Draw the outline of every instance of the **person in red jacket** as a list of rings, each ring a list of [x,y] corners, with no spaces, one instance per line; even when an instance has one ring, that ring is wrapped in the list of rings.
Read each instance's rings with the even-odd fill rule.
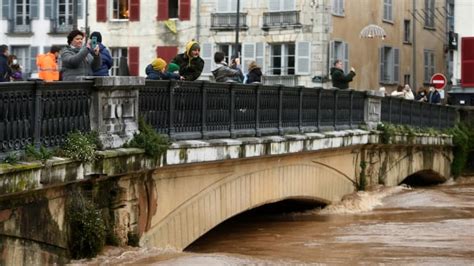
[[[39,78],[45,81],[55,81],[59,80],[59,72],[58,68],[57,59],[59,55],[60,49],[58,46],[52,46],[49,52],[45,54],[41,54],[37,56],[37,63],[39,74]]]

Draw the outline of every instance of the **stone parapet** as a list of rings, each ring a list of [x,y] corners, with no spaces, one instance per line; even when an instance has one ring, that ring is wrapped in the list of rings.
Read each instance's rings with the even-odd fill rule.
[[[92,163],[87,163],[56,157],[44,163],[37,162],[23,163],[15,165],[0,164],[0,195],[45,188],[49,186],[103,176],[116,176],[153,170],[168,165],[174,165],[250,158],[283,155],[305,152],[311,152],[324,150],[345,148],[371,144],[383,145],[378,131],[351,130],[330,132],[298,134],[293,135],[243,138],[233,139],[195,140],[173,142],[164,156],[157,159],[153,159],[146,157],[143,150],[134,148],[123,148],[96,152],[99,159]],[[432,136],[420,134],[415,136],[401,135],[395,135],[390,138],[390,145],[447,146],[452,146],[452,137],[448,135]]]

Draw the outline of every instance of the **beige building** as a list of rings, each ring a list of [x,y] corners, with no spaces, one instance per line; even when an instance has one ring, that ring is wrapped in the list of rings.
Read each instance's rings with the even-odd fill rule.
[[[358,73],[350,87],[360,89],[376,89],[383,86],[390,92],[399,84],[408,84],[417,88],[430,82],[430,77],[435,73],[443,73],[447,72],[445,53],[446,43],[446,28],[448,8],[445,0],[360,0],[356,1],[340,0],[332,0],[332,27],[330,49],[330,61],[340,58],[346,63],[346,67],[353,66]],[[370,24],[374,24],[383,28],[386,33],[386,38],[360,38],[359,34],[363,28]]]

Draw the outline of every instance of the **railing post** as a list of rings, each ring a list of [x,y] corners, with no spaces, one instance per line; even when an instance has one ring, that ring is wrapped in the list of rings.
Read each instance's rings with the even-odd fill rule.
[[[100,141],[105,149],[110,149],[122,147],[126,143],[133,138],[134,134],[138,132],[139,98],[139,89],[145,85],[145,78],[141,77],[120,77],[94,77],[94,90],[92,96],[92,101],[90,111],[90,116],[91,130],[98,132]]]
[[[278,129],[279,135],[283,135],[283,125],[282,121],[283,105],[283,87],[281,84],[278,88],[278,98],[279,96],[278,103]]]
[[[438,107],[438,117],[437,115],[438,119],[437,120],[438,128],[441,128],[441,111],[442,107],[440,104]]]
[[[355,91],[351,90],[349,92],[350,103],[349,116],[349,128],[353,129],[353,99],[354,95],[353,97],[353,92]]]
[[[38,88],[38,81],[34,81],[34,101],[33,128],[33,136],[32,141],[34,146],[38,148],[41,146],[41,133],[42,103],[42,92],[43,91]]]
[[[170,139],[174,140],[175,131],[174,120],[175,107],[174,94],[175,90],[176,82],[172,81],[169,84],[169,108],[168,115],[169,123],[168,134],[170,138]]]
[[[334,105],[333,122],[333,126],[334,130],[338,130],[337,125],[337,115],[338,99],[338,90],[334,90]]]
[[[206,123],[207,117],[207,97],[206,82],[202,82],[201,91],[202,108],[201,113],[201,134],[203,139],[208,139],[207,127]]]
[[[229,109],[230,115],[230,127],[229,129],[231,138],[235,138],[236,137],[235,130],[235,91],[232,85],[230,84],[226,84],[226,86],[229,86],[230,94],[230,111]]]
[[[364,120],[369,130],[377,129],[377,125],[381,122],[381,108],[382,98],[384,97],[383,92],[375,91],[367,91],[365,100],[364,105]],[[391,107],[391,97],[389,101]]]
[[[298,119],[298,128],[300,133],[303,133],[303,99],[304,87],[299,86],[299,102]]]
[[[402,120],[403,116],[403,112],[402,108],[403,104],[403,99],[398,99],[399,101],[399,119],[398,123],[400,124],[404,124],[401,122],[403,122]]]
[[[256,96],[255,105],[256,103],[255,112],[255,127],[256,136],[259,137],[261,136],[260,125],[260,86],[262,85],[259,85],[255,87],[255,98]]]
[[[323,90],[321,87],[319,90],[318,88],[318,93],[317,110],[317,131],[320,132],[321,130],[321,106],[322,90]]]

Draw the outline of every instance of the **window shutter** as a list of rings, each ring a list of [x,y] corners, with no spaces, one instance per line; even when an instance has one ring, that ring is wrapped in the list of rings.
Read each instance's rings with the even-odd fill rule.
[[[465,48],[470,47],[474,47],[474,37],[464,37],[462,38],[461,39],[461,47],[465,47],[461,50],[461,85],[463,88],[466,87],[474,87],[474,49],[465,49]]]
[[[299,42],[297,43],[296,44],[296,74],[302,75],[306,75],[310,74],[310,64],[311,46],[310,42]]]
[[[156,55],[157,57],[161,57],[163,59],[169,64],[173,58],[177,55],[178,51],[178,47],[176,46],[158,46],[156,49]]]
[[[129,47],[129,52],[128,50],[129,56],[128,55],[129,61],[129,65],[130,75],[133,76],[138,76],[139,74],[139,47]]]
[[[265,75],[265,44],[263,43],[256,43],[255,58],[258,66],[260,66],[263,74],[264,73]]]
[[[269,11],[279,11],[281,10],[280,5],[280,0],[268,0],[268,7]]]
[[[11,12],[13,9],[13,3],[12,5],[11,0],[3,0],[2,5],[2,18],[5,19],[9,19],[11,16]]]
[[[130,12],[129,21],[139,21],[140,19],[140,0],[130,0]]]
[[[333,66],[334,60],[335,62],[334,56],[335,58],[334,48],[335,42],[330,40],[328,50],[329,51],[328,58],[328,73],[330,73],[330,70]]]
[[[52,17],[52,1],[54,0],[44,0],[44,13],[45,19],[51,19]]]
[[[97,9],[96,14],[96,18],[97,22],[106,22],[107,20],[107,0],[97,0],[97,4],[96,5]]]
[[[82,19],[83,17],[84,10],[83,9],[83,4],[82,0],[77,0],[77,7],[78,11],[77,15],[78,19]]]
[[[191,2],[191,0],[180,0],[179,3],[179,16],[180,20],[190,20]]]
[[[242,48],[242,69],[243,73],[247,73],[248,71],[248,65],[249,65],[251,61],[256,60],[255,55],[255,44],[253,43],[243,43]]]
[[[394,51],[394,71],[393,76],[394,74],[393,83],[399,83],[400,79],[400,54],[399,49],[393,49]]]
[[[38,54],[39,48],[36,46],[32,47],[30,47],[30,73],[32,73],[37,71],[36,58]]]
[[[31,19],[38,19],[39,17],[39,11],[38,0],[30,0],[30,9]]]
[[[380,74],[380,83],[384,83],[385,81],[385,77],[384,72],[385,68],[384,63],[385,63],[384,56],[384,47],[380,47],[382,48],[379,48],[379,56],[380,70],[379,68]]]
[[[201,46],[202,50],[201,51],[201,56],[205,63],[204,65],[203,72],[201,73],[205,74],[210,75],[211,73],[212,68],[214,64],[213,61],[213,44],[209,43],[203,43]]]
[[[169,18],[168,11],[168,0],[158,0],[158,13],[157,20],[159,21],[163,21],[168,19]]]
[[[291,11],[296,10],[295,1],[293,0],[285,0],[285,2],[284,0],[282,4],[283,6],[283,10],[286,11]]]
[[[347,73],[349,70],[349,50],[348,43],[343,42],[342,44],[343,46],[343,57],[344,71]]]

